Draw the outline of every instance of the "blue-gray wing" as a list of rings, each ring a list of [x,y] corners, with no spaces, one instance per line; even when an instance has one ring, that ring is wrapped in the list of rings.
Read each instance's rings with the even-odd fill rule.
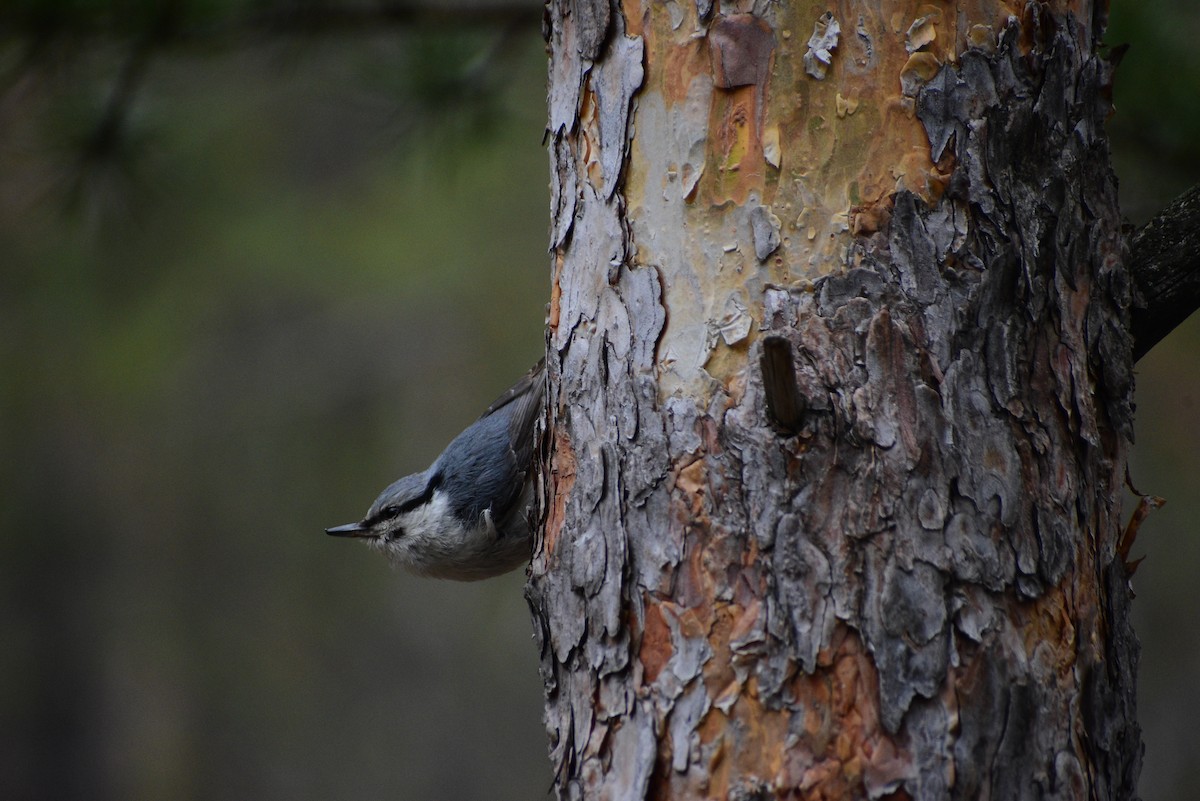
[[[522,378],[488,407],[480,419],[496,415],[506,416],[508,421],[510,447],[513,453],[514,463],[527,469],[531,462],[536,445],[533,435],[536,422],[541,414],[545,383],[543,358]]]
[[[456,438],[434,465],[433,472],[439,474],[450,498],[458,500],[453,511],[463,521],[475,521],[489,507],[495,519],[505,518],[518,500],[535,451],[534,428],[541,413],[544,390],[544,362],[540,361],[533,369],[495,401],[475,423]]]

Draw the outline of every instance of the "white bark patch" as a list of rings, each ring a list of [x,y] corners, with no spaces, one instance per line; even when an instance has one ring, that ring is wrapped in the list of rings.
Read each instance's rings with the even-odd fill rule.
[[[780,132],[778,125],[770,125],[765,128],[762,139],[764,160],[774,168],[779,169],[781,162]]]
[[[667,0],[666,5],[670,20],[672,30],[678,30],[683,23],[686,17],[686,12],[682,5],[675,0]]]
[[[672,759],[672,768],[679,773],[685,772],[690,761],[699,759],[699,734],[696,730],[710,706],[707,690],[703,681],[697,680],[692,682],[687,691],[673,706],[670,728]]]
[[[781,227],[781,221],[767,206],[757,205],[750,211],[750,221],[756,258],[762,263],[781,246],[782,241],[780,233]]]
[[[615,800],[621,799],[641,799],[646,797],[657,751],[657,739],[654,732],[654,715],[645,701],[634,708],[633,714],[625,718],[612,734],[612,755],[611,776],[605,777],[611,788],[611,796],[603,796]]]
[[[814,30],[808,42],[808,49],[803,58],[806,73],[819,80],[823,80],[827,74],[828,68],[832,65],[833,55],[832,51],[837,48],[840,34],[840,26],[833,14],[827,11],[814,23]]]
[[[634,95],[641,87],[644,77],[642,64],[643,42],[641,38],[615,35],[600,66],[593,71],[593,87],[599,103],[600,147],[600,162],[604,178],[604,199],[611,199],[618,186],[621,169],[625,160],[628,140],[630,135],[629,126],[630,105]]]
[[[732,346],[746,339],[753,324],[753,319],[740,293],[734,293],[727,298],[725,306],[725,315],[717,322],[716,331],[727,346]]]
[[[551,53],[548,104],[548,123],[551,134],[556,135],[574,128],[577,119],[579,97],[582,86],[584,68],[579,52],[576,25],[563,25],[561,4],[551,4],[549,8],[551,15]]]

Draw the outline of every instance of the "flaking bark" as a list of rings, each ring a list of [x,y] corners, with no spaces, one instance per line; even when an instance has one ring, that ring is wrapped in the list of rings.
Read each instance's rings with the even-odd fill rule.
[[[602,15],[571,2],[550,3],[554,280],[550,319],[550,427],[544,532],[528,587],[546,689],[547,721],[559,798],[1134,798],[1141,748],[1133,697],[1138,645],[1128,624],[1130,589],[1116,546],[1131,409],[1130,287],[1104,130],[1111,67],[1096,54],[1105,12],[1089,4],[966,4],[961,9],[844,1],[833,12],[762,3],[747,14],[675,3],[613,6],[602,37],[593,28]],[[788,352],[795,381],[764,388],[764,341],[771,371]],[[806,43],[822,24],[823,77],[804,71]],[[767,391],[800,398],[785,426],[768,407]]]

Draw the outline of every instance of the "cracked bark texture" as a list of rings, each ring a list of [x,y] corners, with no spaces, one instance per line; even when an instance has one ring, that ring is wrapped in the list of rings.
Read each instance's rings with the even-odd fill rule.
[[[1130,627],[1128,572],[1116,552],[1132,393],[1129,284],[1103,122],[1109,111],[1110,65],[1098,54],[1106,7],[1089,2],[839,2],[831,4],[551,1],[549,121],[554,269],[549,320],[550,425],[543,471],[545,521],[527,589],[539,647],[559,799],[986,798],[1133,799],[1142,747],[1135,712],[1136,640]],[[792,361],[799,419],[782,426],[769,417],[762,372],[764,342],[782,343],[767,355],[778,380],[780,353]]]

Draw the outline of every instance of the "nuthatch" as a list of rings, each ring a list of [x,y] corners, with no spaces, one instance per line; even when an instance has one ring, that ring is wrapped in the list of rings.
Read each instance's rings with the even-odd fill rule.
[[[457,436],[427,470],[399,479],[383,491],[360,522],[325,529],[327,534],[365,539],[372,548],[385,554],[393,563],[419,575],[467,581],[486,578],[507,572],[528,561],[531,555],[531,508],[534,495],[532,461],[535,450],[534,429],[542,410],[545,362],[541,362],[492,404],[479,419]]]

